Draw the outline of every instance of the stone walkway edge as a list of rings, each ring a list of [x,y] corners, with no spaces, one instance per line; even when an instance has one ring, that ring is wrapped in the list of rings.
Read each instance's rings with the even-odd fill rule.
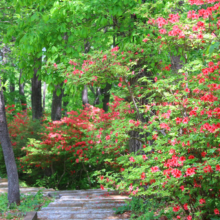
[[[82,190],[64,190],[56,191],[53,189],[46,189],[42,187],[21,187],[19,192],[26,194],[36,194],[40,189],[43,190],[44,197],[45,196],[55,197],[55,201],[50,203],[47,207],[43,207],[40,211],[37,212],[37,220],[56,220],[60,219],[71,220],[71,219],[78,220],[91,220],[124,219],[128,219],[120,217],[114,214],[113,208],[123,206],[127,200],[130,200],[129,196],[119,195],[118,192],[98,189]],[[0,193],[3,193],[7,192],[7,179],[0,179]],[[36,220],[36,213],[33,212],[26,215],[25,220]]]

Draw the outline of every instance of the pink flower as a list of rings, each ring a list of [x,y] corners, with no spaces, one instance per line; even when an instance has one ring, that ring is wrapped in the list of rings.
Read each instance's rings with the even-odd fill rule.
[[[177,124],[178,124],[182,122],[182,118],[177,117],[176,119],[175,119]]]
[[[119,83],[118,86],[121,87],[122,85],[122,83]]]
[[[187,218],[187,220],[192,220],[192,216],[190,214]]]
[[[147,175],[143,172],[141,175],[141,179],[144,180],[146,176]]]
[[[196,158],[192,155],[191,155],[187,158],[189,159],[193,159]]]
[[[202,152],[201,155],[203,157],[205,157],[207,153],[206,152]]]
[[[159,171],[159,167],[157,166],[153,167],[151,167],[151,171],[152,173],[155,172]]]
[[[79,163],[79,159],[76,159],[76,163]]]
[[[189,93],[190,92],[189,88],[185,88],[185,92]]]
[[[185,210],[188,210],[188,204],[186,202],[183,206]]]
[[[187,159],[183,156],[181,156],[179,159],[179,161],[183,162]]]
[[[166,29],[161,29],[159,30],[160,34],[166,34],[167,30],[166,32]]]
[[[186,172],[187,176],[191,176],[191,175],[195,174],[195,168],[187,168]]]
[[[185,117],[182,122],[184,124],[188,124],[189,120],[189,118],[187,117]]]
[[[111,52],[118,51],[119,49],[119,47],[117,46],[115,47],[112,49],[111,48]]]
[[[156,83],[158,78],[156,77],[155,77],[154,80]]]
[[[203,39],[203,35],[202,34],[198,34],[197,37],[199,39]]]
[[[107,135],[106,138],[106,140],[110,140],[110,135]]]
[[[104,186],[102,185],[100,185],[101,190],[104,190]]]
[[[93,81],[97,81],[97,76],[93,76],[93,80],[92,78]]]
[[[129,159],[131,162],[135,162],[134,158],[132,157],[129,158]]]
[[[54,62],[54,67],[57,68],[57,64],[55,63]]]
[[[208,165],[203,168],[203,169],[205,173],[212,173],[213,171],[211,166],[209,165]]]
[[[180,186],[180,188],[183,192],[184,190],[184,186],[182,186],[184,185]]]
[[[157,136],[158,138],[157,134],[154,134],[152,138],[155,140],[157,140]]]
[[[180,178],[182,175],[181,171],[177,169],[174,169],[171,171],[173,176],[176,178]]]
[[[177,207],[173,207],[173,211],[176,212],[178,212],[180,210],[180,206],[175,206]]]
[[[67,83],[67,79],[66,80],[65,78],[64,83]]]
[[[201,204],[205,204],[206,202],[206,200],[204,199],[200,199],[199,202]]]
[[[220,165],[218,165],[220,164],[216,165],[216,171],[220,171]]]
[[[145,160],[149,158],[145,155],[144,155],[141,157]]]
[[[219,215],[220,213],[218,209],[216,209],[218,208],[214,209],[214,213],[217,215]]]

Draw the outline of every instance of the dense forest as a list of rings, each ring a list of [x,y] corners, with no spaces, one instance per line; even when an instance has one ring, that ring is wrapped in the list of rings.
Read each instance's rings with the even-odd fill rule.
[[[219,51],[220,41],[220,0],[74,0],[0,0],[0,143],[0,177],[7,177],[9,184],[8,203],[20,202],[18,179],[28,182],[29,186],[42,186],[57,189],[71,189],[112,188],[138,199],[144,210],[140,211],[142,219],[159,219],[162,215],[169,219],[220,219],[220,92],[220,56]],[[154,217],[155,210],[159,210],[158,218]],[[149,200],[151,205],[144,206]]]

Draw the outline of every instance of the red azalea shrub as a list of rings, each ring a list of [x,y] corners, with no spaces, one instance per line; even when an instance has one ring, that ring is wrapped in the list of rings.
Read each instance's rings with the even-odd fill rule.
[[[147,201],[152,197],[157,201],[161,201],[162,197],[166,199],[166,203],[161,204],[160,215],[165,215],[170,219],[174,217],[192,219],[209,219],[219,214],[220,206],[220,187],[218,183],[220,179],[220,140],[219,136],[220,122],[220,88],[219,84],[220,76],[220,58],[215,49],[219,49],[218,35],[219,23],[217,15],[220,7],[219,1],[189,1],[193,5],[213,4],[208,8],[189,11],[185,17],[177,14],[170,14],[168,18],[159,17],[150,19],[148,23],[151,27],[152,33],[145,37],[142,44],[129,46],[122,51],[118,46],[109,51],[90,56],[83,63],[81,67],[76,63],[79,68],[71,71],[72,67],[65,69],[64,73],[68,79],[67,84],[78,83],[87,83],[97,87],[102,83],[110,82],[117,85],[122,95],[129,94],[132,102],[130,111],[135,111],[138,120],[120,113],[120,119],[115,120],[110,127],[105,128],[106,135],[96,135],[101,145],[94,145],[99,149],[105,147],[107,141],[111,141],[111,131],[119,127],[117,142],[124,143],[119,147],[128,146],[128,142],[121,139],[134,129],[144,136],[140,138],[143,148],[138,152],[119,156],[115,162],[122,166],[120,173],[106,173],[100,176],[101,188],[112,186],[119,190],[128,192],[133,196],[139,196]],[[169,58],[170,54],[181,55],[182,65],[182,74],[170,74],[171,67]],[[145,63],[150,73],[148,77],[144,76],[138,79],[139,84],[131,85],[132,78],[140,73]],[[159,61],[160,57],[164,57],[163,64]],[[100,127],[97,121],[95,127]],[[134,69],[139,66],[138,72]],[[202,50],[195,52],[196,48]],[[142,102],[144,97],[147,102]],[[148,25],[146,29],[149,33]],[[212,44],[211,39],[215,39]]]
[[[31,138],[36,139],[40,139],[40,136],[38,132],[42,128],[40,122],[41,121],[32,121],[31,113],[31,109],[29,109],[22,111],[20,105],[9,105],[5,107],[6,111],[6,116],[8,124],[8,128],[12,146],[14,151],[16,161],[18,168],[19,166],[19,158],[25,155],[22,151],[22,148],[25,147],[30,137]],[[1,167],[1,172],[2,174],[6,174],[6,170],[3,157],[3,153],[1,150],[0,157],[2,162]],[[21,176],[22,172],[20,172],[20,177],[22,178]]]
[[[55,174],[60,178],[63,178],[65,173],[65,181],[73,175],[76,179],[82,172],[86,173],[89,171],[89,175],[96,170],[101,168],[111,170],[119,170],[120,167],[115,162],[109,163],[104,159],[116,159],[120,153],[126,152],[125,147],[118,149],[116,146],[117,140],[114,144],[107,145],[103,148],[98,147],[101,142],[101,136],[105,135],[105,130],[111,126],[112,120],[119,119],[119,114],[111,113],[104,113],[104,111],[89,105],[87,108],[79,113],[72,111],[67,113],[69,117],[64,117],[59,121],[50,122],[45,127],[45,132],[41,134],[43,140],[31,140],[28,146],[22,149],[27,155],[21,158],[20,159],[20,168],[26,172],[30,169],[36,171],[32,174],[36,176],[36,172],[42,175],[42,169],[47,171],[47,175],[51,176]],[[106,135],[105,140],[112,140],[112,135]],[[63,188],[65,186],[59,186],[59,179],[54,186]],[[88,181],[91,188],[91,179],[87,174]],[[119,100],[115,97],[117,103],[113,106],[119,105]],[[98,124],[98,128],[93,125]],[[118,113],[121,111],[118,108]]]

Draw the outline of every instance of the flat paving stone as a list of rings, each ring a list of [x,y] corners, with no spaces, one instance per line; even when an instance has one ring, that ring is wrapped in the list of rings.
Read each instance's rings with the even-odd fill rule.
[[[20,187],[20,193],[25,194],[30,194],[34,195],[40,190],[42,190],[42,192],[44,196],[48,196],[50,192],[51,193],[56,191],[53,189],[47,189],[43,187]],[[0,179],[0,193],[7,193],[8,191],[8,180],[6,179]]]
[[[42,208],[41,211],[38,211],[38,220],[72,219],[97,220],[103,219],[101,220],[108,219],[119,219],[114,213],[113,208],[122,206],[127,203],[124,202],[130,199],[128,196],[120,195],[116,192],[112,191],[111,192],[99,190],[69,190],[71,191],[64,190],[66,191],[61,191],[53,192],[59,195],[59,198],[54,201],[55,202],[50,203],[48,207]]]
[[[42,187],[20,187],[20,192],[26,194],[36,194],[39,190],[43,190],[43,195],[48,196],[55,197],[56,199],[54,202],[50,203],[48,207],[44,207],[39,211],[37,213],[38,220],[56,220],[60,219],[71,220],[71,219],[78,220],[103,220],[112,219],[123,220],[114,214],[113,207],[119,207],[124,205],[126,200],[130,200],[130,198],[124,195],[120,195],[115,191],[111,191],[95,189],[85,190],[66,190],[56,191],[52,189],[46,189]],[[0,179],[0,193],[6,193],[8,190],[8,184],[7,179]],[[126,218],[122,219],[125,220]]]

